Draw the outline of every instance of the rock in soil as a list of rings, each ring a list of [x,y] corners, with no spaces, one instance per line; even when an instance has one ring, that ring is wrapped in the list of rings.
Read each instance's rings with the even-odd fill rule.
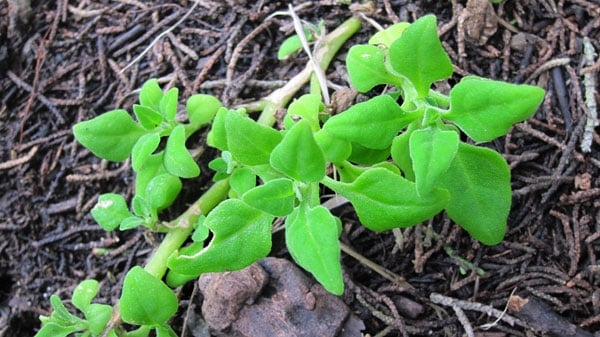
[[[364,325],[349,309],[341,299],[329,293],[319,284],[310,279],[295,265],[288,260],[276,258],[266,258],[242,270],[225,273],[212,273],[201,276],[199,282],[199,288],[203,296],[202,313],[213,334],[219,337],[253,337],[294,336],[349,337],[360,336]]]

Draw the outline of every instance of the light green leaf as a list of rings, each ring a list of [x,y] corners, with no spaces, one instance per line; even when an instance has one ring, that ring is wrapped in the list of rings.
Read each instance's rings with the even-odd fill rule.
[[[234,170],[231,176],[230,181],[230,186],[231,188],[229,193],[231,197],[237,198],[248,191],[256,186],[256,176],[252,170],[248,167],[239,167]]]
[[[229,199],[222,202],[206,216],[204,223],[213,233],[213,238],[208,246],[204,247],[195,244],[189,247],[184,248],[170,257],[167,264],[175,273],[185,275],[198,275],[208,272],[221,272],[242,269],[266,256],[271,251],[271,223],[274,218],[273,216],[255,208],[238,199]]]
[[[315,278],[330,292],[336,295],[342,295],[344,287],[340,258],[340,250],[338,238],[339,234],[336,219],[325,207],[321,206],[310,208],[303,204],[287,217],[285,224],[286,244],[290,253],[295,261],[302,267],[312,273]]]
[[[372,230],[381,231],[401,227],[407,227],[415,225],[434,216],[442,210],[448,202],[450,196],[446,190],[436,189],[424,196],[419,196],[416,190],[415,184],[407,180],[385,168],[372,168],[363,173],[351,183],[343,183],[327,178],[323,183],[328,187],[345,197],[352,203],[362,224]]]
[[[107,324],[111,317],[113,308],[109,305],[95,303],[90,305],[84,313],[89,325],[89,330],[92,334],[92,336],[99,336],[105,328]]]
[[[373,165],[382,161],[386,160],[390,155],[390,148],[380,149],[371,149],[356,143],[351,143],[351,147],[352,151],[349,157],[348,156],[348,161],[358,164],[367,165]]]
[[[278,59],[283,60],[287,59],[290,55],[295,53],[302,49],[302,44],[299,36],[295,34],[285,39],[280,46],[278,50]],[[306,29],[305,32],[309,32]]]
[[[385,149],[390,146],[395,135],[418,116],[414,114],[409,114],[403,111],[393,98],[388,95],[379,95],[365,102],[359,103],[354,105],[347,110],[331,118],[324,124],[323,129],[330,134],[336,137],[359,144],[370,149]]]
[[[131,214],[128,208],[125,200],[123,196],[115,193],[108,193],[106,194],[102,194],[98,199],[97,203],[91,211],[91,214],[95,221],[106,231],[111,231],[118,227],[122,220],[131,216]]]
[[[78,123],[73,127],[73,133],[76,139],[84,146],[97,156],[101,158],[116,162],[125,160],[130,154],[133,147],[137,140],[147,132],[135,122],[126,110],[112,110],[89,120]]]
[[[227,147],[235,159],[239,162],[245,165],[255,165],[268,164],[271,151],[280,141],[282,137],[279,132],[269,127],[263,126],[247,117],[241,115],[237,112],[229,109],[225,114],[224,119]]]
[[[171,205],[178,195],[182,188],[181,180],[177,177],[169,173],[165,173],[156,176],[150,180],[146,187],[145,198],[150,206],[158,211],[160,211]]]
[[[450,92],[451,110],[441,117],[454,123],[471,138],[478,142],[486,142],[506,134],[512,125],[524,121],[533,115],[543,100],[545,92],[542,88],[528,85],[519,85],[479,78],[467,77],[460,81]]]
[[[173,129],[167,140],[163,162],[164,166],[169,173],[182,178],[192,178],[197,177],[200,173],[200,169],[187,149],[185,145],[186,138],[184,125],[179,125]]]
[[[133,147],[131,152],[132,162],[132,167],[135,172],[140,171],[143,167],[147,160],[158,147],[160,143],[160,135],[156,132],[152,132],[140,137]]]
[[[158,83],[157,79],[150,79],[144,83],[142,87],[140,92],[139,97],[140,104],[159,112],[159,105],[161,100],[163,96],[163,92]]]
[[[64,326],[59,324],[55,322],[49,322],[44,324],[40,330],[33,337],[66,337],[75,332],[79,331],[78,327],[68,326]]]
[[[186,108],[189,118],[190,124],[197,128],[204,124],[208,124],[215,116],[217,112],[222,106],[221,102],[215,97],[210,95],[202,94],[196,94],[189,97],[186,104]]]
[[[156,329],[156,336],[159,337],[177,337],[177,335],[171,327],[167,324],[161,324],[163,325],[156,326],[155,331]]]
[[[450,77],[453,71],[453,67],[450,59],[442,46],[437,33],[437,28],[436,17],[433,15],[427,15],[422,17],[410,25],[404,32],[401,37],[392,44],[389,51],[390,63],[395,70],[408,78],[416,88],[419,98],[423,98],[428,94],[431,84],[436,81]]]
[[[510,172],[507,164],[501,155],[490,149],[466,144],[461,142],[457,153],[451,165],[445,174],[440,177],[439,185],[450,192],[450,201],[446,207],[446,211],[450,217],[476,239],[487,245],[495,245],[501,241],[506,231],[506,223],[510,208],[512,196],[510,182]]]
[[[409,141],[411,136],[415,129],[414,122],[402,133],[394,138],[392,145],[390,150],[392,159],[396,164],[402,171],[405,178],[411,181],[415,182],[415,174],[413,169],[412,162],[410,155]]]
[[[225,129],[225,118],[227,114],[228,110],[222,106],[217,112],[214,119],[209,132],[207,136],[207,144],[210,146],[218,149],[224,151],[228,150],[227,141],[227,137]]]
[[[132,229],[144,224],[144,218],[137,216],[130,216],[130,217],[123,219],[120,224],[119,229],[122,231],[124,231]]]
[[[291,213],[293,209],[296,197],[292,181],[286,178],[280,178],[278,179],[271,180],[262,185],[258,186],[248,191],[242,196],[242,200],[249,205],[275,216],[283,217]]]
[[[348,69],[348,73],[352,86],[361,92],[367,92],[377,85],[386,84],[399,84],[400,79],[396,76],[390,73],[386,67],[385,62],[385,55],[384,51],[376,46],[370,45],[355,45],[350,48],[346,60],[346,65]]]
[[[178,96],[178,88],[171,88],[164,94],[160,101],[159,106],[159,110],[162,116],[168,121],[174,121],[177,112]]]
[[[81,311],[85,313],[89,307],[93,298],[98,294],[99,285],[98,281],[91,279],[83,281],[77,286],[73,292],[72,301],[73,305]]]
[[[296,117],[300,117],[303,119],[308,121],[313,131],[317,132],[320,128],[319,121],[319,114],[324,108],[320,95],[316,94],[306,94],[290,103],[286,116],[286,118]]]
[[[415,175],[416,188],[419,195],[425,195],[434,189],[437,183],[438,178],[448,169],[458,149],[459,139],[458,133],[453,131],[446,131],[431,127],[425,129],[415,130],[410,136],[409,145],[413,168]]]
[[[136,117],[139,122],[145,129],[149,130],[153,130],[161,124],[163,120],[163,116],[159,113],[153,109],[147,106],[134,104],[133,106],[133,110]]]
[[[144,161],[143,165],[136,170],[135,189],[136,196],[144,197],[146,189],[147,184],[156,176],[167,172],[163,164],[164,156],[164,150],[156,154],[148,156]]]
[[[178,301],[176,296],[171,289],[158,279],[139,266],[135,266],[127,272],[123,284],[119,307],[123,321],[130,324],[139,325],[159,325],[163,324],[175,314],[178,308]]]
[[[322,150],[324,155],[327,162],[340,163],[347,159],[351,155],[352,151],[352,146],[350,142],[346,140],[332,136],[326,130],[322,129],[315,133],[314,136],[315,140],[319,146]]]
[[[316,142],[313,136],[313,132],[307,120],[300,120],[288,131],[285,134],[282,141],[274,148],[271,154],[270,161],[271,166],[280,172],[294,179],[305,182],[319,182],[325,175],[326,166],[323,152]]]
[[[379,31],[372,36],[368,42],[371,45],[382,45],[388,48],[392,45],[392,43],[401,37],[403,33],[410,25],[408,22],[399,22],[390,26],[383,30]]]

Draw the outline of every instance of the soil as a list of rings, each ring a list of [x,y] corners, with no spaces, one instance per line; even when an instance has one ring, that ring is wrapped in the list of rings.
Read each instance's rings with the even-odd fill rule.
[[[346,254],[342,257],[347,289],[342,299],[365,326],[364,334],[383,336],[452,336],[465,334],[483,336],[590,335],[600,330],[600,165],[600,135],[591,123],[598,97],[598,56],[585,48],[600,50],[600,2],[596,0],[508,0],[492,6],[486,1],[437,1],[377,0],[377,11],[368,16],[383,26],[433,13],[437,16],[441,38],[456,67],[451,83],[469,74],[518,83],[536,84],[548,90],[544,103],[532,119],[513,128],[507,136],[488,144],[503,154],[512,168],[513,205],[504,242],[491,248],[477,243],[442,214],[422,225],[397,232],[373,233],[362,229],[349,205],[335,210],[345,223],[341,241],[361,256],[401,277],[393,282]],[[115,108],[130,109],[136,98],[136,90],[148,78],[159,78],[163,87],[179,86],[182,101],[194,92],[213,93],[229,106],[262,98],[302,69],[308,58],[301,54],[283,62],[276,59],[277,47],[294,30],[288,17],[268,15],[288,9],[286,1],[200,0],[197,9],[156,42],[152,41],[183,17],[193,4],[193,0],[147,2],[132,0],[106,1],[48,1],[10,0],[0,2],[0,317],[0,336],[33,336],[40,326],[38,316],[50,314],[49,296],[54,293],[66,300],[79,282],[92,277],[102,282],[98,302],[116,303],[124,273],[134,264],[143,264],[160,238],[140,231],[106,233],[97,226],[88,213],[100,193],[113,192],[131,196],[132,175],[128,163],[101,162],[74,141],[70,128],[76,123]],[[323,21],[330,31],[353,13],[342,1],[324,0],[296,3],[298,16],[312,22]],[[181,306],[173,325],[179,334],[197,336],[190,327],[181,332],[190,312],[199,312],[201,304],[194,282],[180,290]],[[343,49],[328,71],[331,81],[346,88],[344,54],[350,44],[365,43],[375,29],[365,21],[362,29]],[[210,184],[209,176],[194,180],[165,218],[172,218]],[[277,247],[271,255],[289,259],[284,250]],[[511,299],[509,311],[497,322],[500,313]]]

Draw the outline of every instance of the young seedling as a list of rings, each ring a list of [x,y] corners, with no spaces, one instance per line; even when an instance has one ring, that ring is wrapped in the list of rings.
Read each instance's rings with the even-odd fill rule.
[[[534,113],[544,97],[543,89],[526,85],[517,85],[475,77],[465,77],[453,87],[448,96],[434,90],[432,83],[451,77],[453,67],[438,38],[435,16],[428,15],[411,24],[400,23],[378,33],[366,44],[351,47],[346,61],[352,86],[363,93],[384,86],[394,89],[353,106],[332,117],[318,92],[304,95],[289,104],[281,130],[272,128],[274,108],[285,105],[291,96],[289,92],[269,97],[259,120],[250,119],[245,110],[224,108],[213,96],[193,95],[187,102],[188,124],[176,121],[177,92],[172,89],[164,94],[155,81],[146,82],[140,94],[140,105],[134,106],[137,123],[123,110],[112,111],[74,127],[75,137],[96,155],[111,160],[123,160],[130,156],[136,176],[136,191],[129,208],[123,196],[111,194],[102,195],[91,214],[105,230],[130,229],[141,225],[155,231],[166,231],[167,235],[146,266],[132,268],[125,277],[119,309],[113,308],[112,315],[140,328],[127,334],[112,318],[102,333],[146,336],[153,328],[158,336],[174,336],[167,320],[177,311],[177,298],[169,287],[177,287],[207,272],[220,272],[244,268],[269,254],[274,220],[278,218],[284,221],[286,245],[292,258],[315,277],[328,291],[340,295],[344,289],[338,239],[342,228],[340,220],[321,204],[323,185],[349,200],[363,225],[375,231],[414,226],[444,211],[476,239],[487,245],[497,244],[503,238],[511,202],[510,175],[507,163],[496,151],[464,141],[463,133],[475,142],[483,143],[504,135],[512,125],[528,118]],[[182,179],[198,176],[200,170],[185,145],[187,137],[207,123],[211,123],[206,143],[221,152],[209,165],[216,173],[214,186],[183,214],[167,226],[158,222],[158,212],[171,204],[182,187]],[[53,304],[69,332],[85,330],[84,324],[68,315],[54,300]],[[344,24],[344,35],[339,35],[325,60],[359,27],[353,18]],[[49,330],[60,317],[44,319],[44,329]],[[328,166],[334,168],[339,180],[326,175]]]

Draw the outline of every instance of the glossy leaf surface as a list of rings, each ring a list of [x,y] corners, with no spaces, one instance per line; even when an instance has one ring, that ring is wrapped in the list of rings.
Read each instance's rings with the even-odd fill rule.
[[[439,185],[450,192],[450,201],[446,207],[446,211],[450,217],[476,239],[487,245],[494,245],[501,241],[506,231],[506,223],[511,203],[510,171],[506,162],[501,155],[492,150],[463,143],[460,143],[458,151],[447,172],[439,179]]]
[[[392,97],[388,95],[381,95],[373,98],[365,102],[359,103],[354,105],[344,112],[333,117],[325,123],[323,129],[333,136],[352,142],[357,143],[365,147],[373,149],[384,149],[390,146],[394,137],[398,132],[412,121],[416,116],[404,112]]]
[[[444,209],[449,199],[449,194],[446,190],[437,189],[426,195],[422,196],[418,195],[415,184],[384,168],[370,168],[351,183],[343,183],[331,180],[325,180],[324,184],[349,200],[353,205],[362,224],[375,231],[381,231],[401,227],[407,227],[415,225],[432,217]]]
[[[238,199],[229,199],[222,202],[208,214],[203,224],[212,231],[214,236],[209,245],[203,248],[197,244],[182,249],[179,253],[169,257],[168,267],[178,274],[191,275],[198,275],[208,272],[219,272],[242,269],[264,257],[271,251],[271,224],[273,216],[255,208]]]
[[[308,121],[304,120],[300,120],[289,130],[285,134],[282,140],[273,150],[270,157],[270,162],[271,166],[280,172],[294,179],[305,182],[318,182],[324,177],[326,168],[323,153],[313,137],[313,133]]]
[[[486,142],[506,134],[512,125],[524,121],[533,115],[543,100],[546,91],[538,87],[526,85],[517,85],[504,82],[478,78],[466,77],[450,91],[451,111],[442,117],[453,122],[472,139],[478,142]]]
[[[97,156],[104,159],[117,162],[125,160],[130,154],[134,145],[140,137],[146,133],[144,129],[134,122],[132,118],[126,110],[112,110],[89,120],[78,123],[73,127],[73,133],[78,142],[79,142]]]
[[[344,286],[341,268],[339,243],[338,238],[339,234],[336,220],[326,208],[321,205],[311,209],[303,205],[294,210],[286,220],[286,244],[294,260],[303,268],[311,272],[316,279],[331,293],[338,295],[343,293]]]

